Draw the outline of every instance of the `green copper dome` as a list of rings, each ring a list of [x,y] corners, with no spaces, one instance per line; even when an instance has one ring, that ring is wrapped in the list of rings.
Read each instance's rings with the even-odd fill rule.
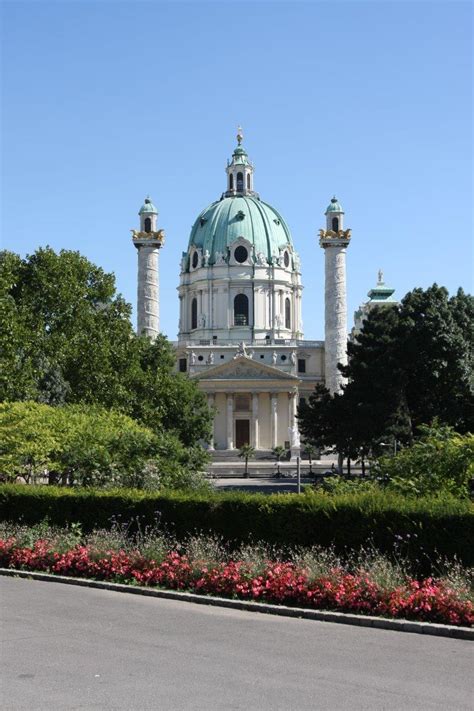
[[[331,199],[331,203],[328,206],[325,214],[332,212],[338,212],[342,213],[344,212],[342,207],[337,198],[335,196]]]
[[[215,264],[217,254],[222,255],[227,261],[230,245],[241,236],[253,245],[255,258],[261,253],[271,264],[280,254],[280,250],[286,246],[294,247],[289,229],[281,215],[271,206],[252,195],[245,196],[225,197],[213,203],[201,212],[191,230],[188,248],[188,254],[193,246],[202,249],[202,253],[209,252],[209,264]]]
[[[138,214],[140,215],[148,213],[151,214],[158,214],[158,212],[156,208],[149,197],[149,196],[145,199],[144,203],[140,209]]]

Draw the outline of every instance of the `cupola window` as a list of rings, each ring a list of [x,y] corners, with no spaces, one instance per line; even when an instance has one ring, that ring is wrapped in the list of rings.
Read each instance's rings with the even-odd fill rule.
[[[145,232],[150,233],[151,231],[151,218],[147,217],[146,219],[145,217],[144,226]]]
[[[289,298],[285,298],[285,328],[290,330],[291,326],[291,303]]]
[[[332,230],[336,232],[338,232],[339,228],[339,220],[337,217],[333,217],[335,218],[332,218]]]
[[[247,176],[247,189],[250,190],[250,173],[248,173]]]
[[[239,246],[235,249],[234,254],[235,260],[239,263],[243,263],[247,260],[248,256],[248,252],[246,248],[242,246]]]
[[[192,258],[192,266],[194,269],[197,268],[199,259],[197,251],[195,251]]]
[[[191,329],[196,329],[197,327],[197,299],[193,297],[191,304]]]
[[[244,294],[238,294],[234,300],[234,326],[248,326],[249,305],[248,297]]]
[[[237,191],[239,192],[243,192],[244,187],[244,183],[243,174],[244,173],[240,172],[238,173],[237,174]]]
[[[229,190],[233,190],[233,176],[231,173],[229,176]]]

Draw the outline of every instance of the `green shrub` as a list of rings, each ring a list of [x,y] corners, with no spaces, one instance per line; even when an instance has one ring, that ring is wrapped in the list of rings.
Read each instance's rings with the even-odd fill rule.
[[[45,471],[56,483],[62,479],[76,486],[113,487],[130,487],[149,490],[164,488],[187,489],[206,488],[206,481],[200,473],[206,457],[204,450],[199,446],[185,447],[176,434],[168,431],[157,433],[117,411],[109,410],[97,405],[69,405],[54,407],[34,402],[9,402],[0,404],[0,472],[8,481],[15,481],[19,476],[29,483],[45,476]]]
[[[452,498],[408,498],[386,491],[332,495],[316,492],[306,492],[302,495],[272,495],[240,493],[188,493],[176,491],[152,493],[134,490],[103,490],[3,485],[0,489],[0,519],[34,525],[46,518],[53,525],[80,524],[85,532],[110,527],[112,518],[120,515],[122,521],[132,521],[139,517],[142,525],[153,524],[158,512],[160,524],[181,540],[198,531],[218,535],[235,546],[251,541],[261,541],[278,546],[332,546],[337,554],[371,545],[383,552],[406,556],[422,568],[429,559],[456,556],[463,565],[474,565],[474,507],[470,502]]]
[[[474,434],[459,435],[452,428],[435,424],[434,426],[420,426],[421,437],[411,447],[401,450],[395,457],[383,457],[378,461],[377,472],[388,480],[390,489],[401,493],[418,496],[451,494],[455,496],[467,497],[469,493],[469,484],[474,475]]]

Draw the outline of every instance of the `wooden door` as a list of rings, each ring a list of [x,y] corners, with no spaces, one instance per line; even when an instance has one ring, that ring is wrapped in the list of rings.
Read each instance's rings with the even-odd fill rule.
[[[250,421],[247,419],[237,419],[235,422],[236,435],[235,440],[236,444],[236,448],[239,449],[245,444],[250,444]]]

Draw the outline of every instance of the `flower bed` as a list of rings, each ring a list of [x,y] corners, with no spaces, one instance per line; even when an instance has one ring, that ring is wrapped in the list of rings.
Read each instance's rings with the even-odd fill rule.
[[[45,539],[36,540],[31,546],[23,546],[13,537],[0,539],[0,567],[53,573],[68,576],[150,586],[264,602],[338,611],[466,626],[472,626],[474,622],[474,606],[472,601],[442,579],[427,578],[419,581],[411,579],[390,588],[382,586],[365,572],[349,572],[339,565],[330,569],[324,574],[314,575],[302,565],[287,561],[264,560],[257,563],[237,559],[209,562],[196,560],[176,550],[168,551],[158,562],[137,550],[100,550],[91,545],[77,544],[64,551],[55,550],[54,543]]]

